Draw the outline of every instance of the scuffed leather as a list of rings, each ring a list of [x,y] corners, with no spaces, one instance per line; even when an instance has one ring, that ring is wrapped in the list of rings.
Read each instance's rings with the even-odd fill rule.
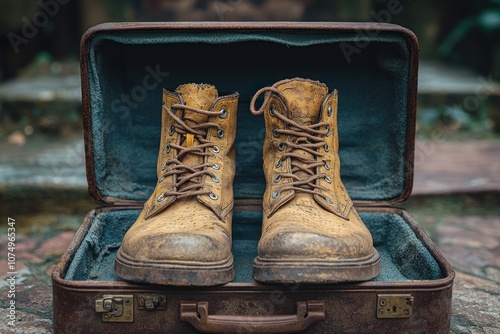
[[[273,93],[268,93],[265,108],[266,133],[263,150],[264,170],[267,185],[263,200],[264,213],[262,234],[258,247],[259,257],[264,258],[281,259],[285,258],[342,260],[363,258],[373,255],[373,243],[371,235],[354,208],[351,200],[340,178],[340,162],[338,152],[337,112],[338,98],[337,90],[328,94],[328,88],[320,82],[298,78],[279,82],[274,85],[286,99],[290,109],[286,117],[302,125],[309,125],[321,122],[328,122],[331,134],[324,139],[330,151],[326,152],[324,147],[317,149],[324,154],[323,160],[330,166],[328,171],[325,166],[317,167],[317,172],[330,178],[331,184],[322,178],[315,181],[327,190],[319,190],[316,195],[289,190],[285,191],[273,200],[272,194],[290,180],[284,177],[278,184],[274,181],[278,173],[290,173],[291,167],[287,158],[279,168],[276,164],[285,151],[278,151],[278,143],[286,139],[284,134],[277,139],[273,134],[273,129],[285,126],[277,117],[273,117],[270,112],[272,105],[276,107],[276,112],[285,113],[285,101],[281,101],[281,97]],[[325,197],[331,198],[332,203],[325,202]],[[328,106],[331,106],[332,114],[328,115]],[[311,155],[309,153],[296,151],[301,154]]]
[[[187,84],[179,87],[175,92],[163,91],[163,103],[169,107],[173,104],[182,104],[206,110],[217,111],[224,107],[228,110],[225,118],[204,115],[191,111],[176,110],[176,115],[181,117],[190,126],[203,122],[217,123],[224,132],[224,137],[218,138],[216,129],[211,127],[207,134],[207,139],[215,144],[220,150],[216,154],[210,147],[206,150],[212,154],[205,157],[187,156],[183,163],[199,164],[201,159],[211,164],[215,163],[220,166],[219,171],[207,166],[219,179],[218,184],[205,175],[201,181],[206,189],[217,195],[217,200],[213,200],[207,194],[178,199],[174,196],[166,196],[160,203],[157,199],[160,195],[174,190],[175,174],[160,180],[165,162],[177,155],[174,148],[167,154],[166,147],[169,141],[181,145],[181,136],[176,132],[172,135],[168,133],[174,121],[163,109],[162,116],[162,132],[157,167],[158,184],[153,192],[136,221],[124,236],[121,248],[123,254],[134,261],[146,263],[167,263],[194,264],[209,263],[214,264],[226,262],[231,256],[231,229],[233,201],[233,182],[235,171],[235,154],[234,143],[236,131],[236,118],[238,99],[238,94],[218,97],[218,93],[214,86],[203,84]],[[199,144],[195,138],[194,145]]]

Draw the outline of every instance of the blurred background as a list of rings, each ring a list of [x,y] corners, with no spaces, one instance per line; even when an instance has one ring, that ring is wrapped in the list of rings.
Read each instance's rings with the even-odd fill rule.
[[[300,21],[364,21],[387,22],[401,25],[415,32],[420,41],[421,55],[419,135],[429,135],[437,127],[453,137],[483,137],[496,136],[500,130],[498,103],[499,87],[494,82],[500,79],[500,0],[465,1],[397,0],[280,0],[276,1],[266,0],[108,0],[1,0],[0,8],[0,140],[7,140],[12,144],[21,145],[31,136],[39,134],[70,135],[80,127],[79,107],[78,50],[80,37],[87,28],[99,23],[113,21],[275,21],[279,20]]]
[[[50,332],[51,305],[43,296],[50,296],[50,271],[63,253],[86,212],[97,205],[88,197],[85,173],[79,65],[79,41],[86,29],[98,23],[114,21],[367,21],[399,24],[414,31],[420,41],[420,57],[415,178],[412,198],[402,205],[415,216],[460,274],[455,293],[452,333],[493,333],[499,327],[500,256],[500,83],[500,0],[275,0],[0,0],[0,202],[1,232],[8,216],[18,220],[20,270],[24,270],[25,294],[25,318]],[[0,233],[0,248],[5,250],[5,233]],[[6,268],[5,251],[0,256],[1,269]],[[479,293],[470,295],[476,287]]]

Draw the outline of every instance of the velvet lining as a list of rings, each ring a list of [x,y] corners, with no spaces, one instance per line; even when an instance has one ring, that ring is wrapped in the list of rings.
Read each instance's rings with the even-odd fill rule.
[[[240,93],[237,136],[237,172],[234,188],[236,198],[261,198],[265,185],[262,169],[262,143],[264,135],[263,118],[250,115],[248,108],[250,99],[258,89],[285,78],[304,77],[325,82],[328,87],[339,91],[338,121],[342,178],[353,200],[383,201],[398,198],[405,190],[408,116],[407,105],[410,50],[404,34],[385,31],[364,40],[353,32],[339,31],[312,32],[308,31],[164,31],[131,31],[99,32],[92,37],[88,59],[89,83],[93,152],[96,186],[104,198],[145,201],[153,191],[156,181],[156,163],[159,148],[162,88],[174,88],[181,84],[190,82],[215,84],[219,91],[236,91]],[[356,47],[360,52],[351,54],[348,62],[341,48],[347,45]]]
[[[371,212],[360,212],[361,217],[372,234],[375,247],[381,253],[382,269],[381,274],[373,280],[378,281],[435,280],[444,277],[439,265],[429,251],[416,236],[402,216],[393,213]],[[77,251],[64,278],[68,280],[83,281],[118,281],[122,280],[114,272],[114,259],[124,234],[133,223],[140,211],[128,209],[103,212],[94,217],[90,229],[83,242]],[[253,211],[243,211],[234,213],[233,224],[233,255],[235,259],[235,282],[253,282],[252,275],[252,264],[257,252],[257,244],[261,230],[261,212]]]

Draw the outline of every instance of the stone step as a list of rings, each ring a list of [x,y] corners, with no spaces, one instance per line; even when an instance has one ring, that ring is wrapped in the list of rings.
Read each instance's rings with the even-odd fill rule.
[[[30,138],[22,148],[0,141],[0,197],[4,200],[10,199],[15,200],[26,197],[59,197],[58,193],[72,193],[85,195],[87,187],[85,172],[85,164],[83,139],[81,135],[77,135],[67,138]],[[418,140],[416,145],[415,166],[413,194],[421,196],[440,194],[481,192],[500,192],[500,140],[490,140],[455,142],[424,141]]]
[[[62,136],[81,129],[81,98],[80,77],[77,64],[64,65],[65,71],[20,77],[5,83],[0,84],[0,139],[4,138],[13,133],[18,136],[45,133]],[[418,120],[424,130],[429,123],[442,122],[444,118],[456,123],[474,122],[479,124],[479,131],[488,130],[492,128],[500,134],[500,84],[486,77],[482,77],[464,69],[452,68],[438,63],[421,61],[419,72],[419,114]]]

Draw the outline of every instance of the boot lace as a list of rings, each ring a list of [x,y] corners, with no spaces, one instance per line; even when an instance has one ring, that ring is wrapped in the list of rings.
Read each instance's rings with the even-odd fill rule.
[[[170,130],[171,135],[176,132],[184,136],[179,145],[172,143],[168,143],[166,149],[168,153],[172,149],[177,150],[177,155],[163,164],[162,169],[163,173],[160,178],[160,181],[172,175],[176,176],[174,186],[175,190],[167,193],[164,195],[176,196],[179,198],[208,194],[213,195],[209,190],[203,190],[204,185],[201,182],[203,175],[211,176],[214,181],[218,177],[206,168],[214,165],[211,163],[203,163],[192,165],[187,165],[183,162],[184,158],[190,154],[201,157],[203,162],[205,156],[209,156],[213,155],[206,150],[211,147],[213,152],[218,152],[219,148],[214,144],[206,139],[209,128],[218,128],[218,133],[222,131],[219,125],[213,122],[206,122],[192,126],[187,125],[184,121],[175,114],[174,110],[187,110],[210,116],[222,115],[225,110],[217,111],[209,111],[188,106],[181,104],[172,104],[170,108],[163,106],[163,108],[174,121],[175,121]],[[182,145],[189,141],[193,142],[193,138],[197,139],[199,145]]]
[[[284,178],[288,178],[292,179],[290,182],[286,183],[273,194],[273,197],[277,197],[282,191],[293,190],[296,192],[301,192],[315,194],[320,190],[327,190],[326,188],[317,184],[316,179],[325,178],[326,174],[317,173],[317,167],[322,166],[328,166],[323,154],[318,152],[318,148],[323,147],[327,150],[329,149],[325,142],[324,136],[329,133],[328,122],[321,122],[310,125],[301,125],[290,119],[283,114],[287,114],[290,109],[287,100],[280,91],[273,87],[264,87],[256,92],[250,103],[250,110],[252,114],[257,115],[262,114],[269,100],[270,94],[265,98],[263,103],[259,110],[255,110],[255,103],[257,99],[262,93],[271,92],[279,96],[285,104],[285,109],[283,113],[276,110],[273,115],[278,118],[287,125],[284,129],[274,128],[276,136],[282,134],[288,136],[288,139],[280,143],[279,150],[285,150],[285,152],[277,162],[277,166],[281,165],[285,159],[291,159],[291,168],[290,173],[278,173],[275,180],[278,181]],[[296,153],[297,149],[309,153],[312,158]]]

